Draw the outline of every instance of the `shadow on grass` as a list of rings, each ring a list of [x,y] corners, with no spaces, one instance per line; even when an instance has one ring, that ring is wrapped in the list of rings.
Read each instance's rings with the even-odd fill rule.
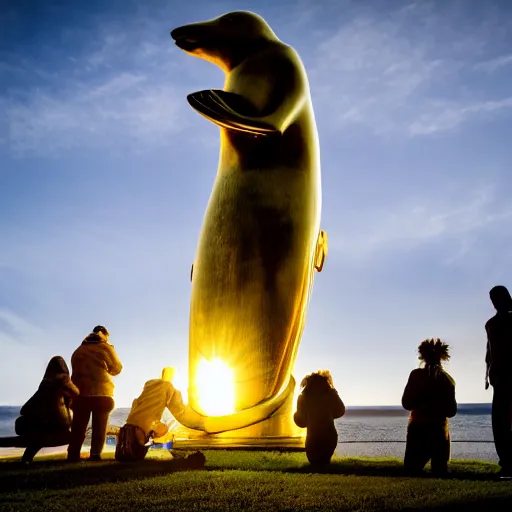
[[[488,512],[493,511],[500,511],[507,512],[511,510],[512,502],[512,498],[508,497],[496,497],[492,498],[481,498],[473,500],[463,500],[443,505],[438,505],[434,508],[430,507],[420,508],[406,508],[402,509],[402,512],[408,511],[421,512],[433,511],[452,512],[456,511],[473,512],[479,512],[484,511]]]
[[[144,478],[160,476],[179,471],[185,471],[185,469],[175,467],[171,460],[157,460],[152,459],[134,463],[121,463],[111,460],[96,462],[69,463],[64,460],[49,460],[37,461],[27,468],[20,461],[0,464],[0,478],[2,491],[45,490],[69,489],[89,485],[102,484],[144,479]]]
[[[411,476],[407,475],[401,463],[394,461],[379,461],[377,465],[376,462],[360,460],[362,459],[352,460],[351,459],[334,461],[324,468],[316,468],[308,464],[298,467],[292,467],[281,470],[285,472],[293,473],[345,475],[387,477],[418,478],[439,478],[430,473],[428,469],[419,475]],[[443,479],[454,479],[480,481],[489,481],[497,479],[497,473],[494,465],[490,464],[482,470],[482,463],[478,463],[479,470],[475,470],[476,465],[474,466],[470,463],[466,463],[458,464],[456,463],[451,465],[449,472]]]
[[[185,470],[174,466],[173,461],[169,460],[148,459],[135,463],[119,463],[112,460],[96,462],[68,463],[64,460],[47,460],[35,461],[32,466],[27,467],[18,462],[8,462],[0,464],[0,479],[4,490],[15,491],[72,489],[80,486],[139,480]],[[207,462],[206,471],[229,471],[233,470],[250,471],[269,471],[296,474],[311,474],[346,475],[403,478],[407,476],[404,472],[402,464],[397,460],[383,460],[343,459],[333,461],[328,467],[315,469],[307,463],[291,466],[285,463],[279,467],[272,467],[262,461],[240,467],[223,464],[215,461]],[[444,478],[451,479],[490,481],[496,479],[496,468],[493,464],[463,462],[452,464],[451,474]],[[435,478],[430,473],[426,472],[422,478]]]

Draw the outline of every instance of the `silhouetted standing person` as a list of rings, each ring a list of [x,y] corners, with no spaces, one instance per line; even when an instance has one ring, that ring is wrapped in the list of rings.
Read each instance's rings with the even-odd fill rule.
[[[492,426],[495,445],[501,468],[500,474],[503,476],[512,477],[512,299],[506,287],[502,286],[496,286],[490,290],[490,298],[497,312],[485,325],[487,336],[487,349],[486,353],[487,373],[490,383],[493,387],[492,416]]]
[[[68,449],[68,461],[79,461],[81,448],[84,441],[89,420],[92,414],[92,435],[90,455],[90,460],[95,461],[101,460],[101,454],[104,446],[109,416],[115,405],[113,400],[114,388],[112,377],[118,375],[122,369],[122,365],[112,345],[108,344],[109,332],[104,326],[96,326],[91,334],[86,337],[78,349],[73,353],[71,361],[72,367],[72,380],[79,389],[80,394],[73,404],[74,413],[71,432],[71,439]]]
[[[455,397],[455,383],[451,376],[442,369],[442,362],[450,359],[448,346],[439,339],[429,339],[423,341],[418,348],[420,362],[424,362],[424,367],[413,370],[410,375],[402,397],[402,405],[406,410],[411,411],[408,425],[404,466],[408,473],[420,473],[430,459],[433,473],[440,475],[447,473],[450,456],[450,440],[448,418],[454,417],[458,409]]]
[[[345,412],[345,406],[333,385],[332,377],[329,371],[321,370],[304,377],[301,383],[302,391],[297,400],[297,410],[294,415],[295,424],[299,427],[307,429],[305,447],[308,460],[311,464],[319,466],[329,464],[338,442],[338,436],[334,420],[343,416]]]

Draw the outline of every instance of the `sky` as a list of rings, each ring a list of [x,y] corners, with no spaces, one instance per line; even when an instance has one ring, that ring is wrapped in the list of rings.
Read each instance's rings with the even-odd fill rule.
[[[211,64],[185,54],[174,45],[168,31],[183,24],[209,19],[233,10],[250,10],[263,16],[281,40],[297,49],[308,74],[320,141],[323,201],[321,226],[329,235],[329,253],[322,272],[317,273],[294,373],[299,380],[307,372],[329,367],[338,391],[347,405],[398,405],[410,371],[418,366],[417,347],[424,338],[439,337],[450,344],[452,359],[445,367],[456,381],[456,397],[461,404],[491,402],[492,390],[484,391],[485,321],[494,314],[487,292],[496,284],[512,285],[512,206],[510,202],[512,147],[512,3],[504,0],[402,0],[170,1],[103,0],[49,1],[3,0],[0,23],[0,405],[22,405],[37,388],[49,359],[56,354],[67,359],[96,324],[106,325],[125,369],[116,379],[116,405],[127,406],[139,394],[145,381],[159,376],[163,365],[178,368],[177,385],[186,388],[191,267],[203,218],[216,173],[220,130],[191,109],[185,95],[198,90],[223,87],[223,72]]]

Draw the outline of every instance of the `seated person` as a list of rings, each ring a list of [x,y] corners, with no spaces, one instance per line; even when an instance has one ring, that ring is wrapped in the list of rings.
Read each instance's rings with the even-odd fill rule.
[[[302,391],[298,398],[297,405],[297,410],[294,415],[295,424],[299,427],[307,429],[305,447],[308,460],[312,465],[324,465],[329,464],[338,442],[337,431],[335,427],[334,420],[343,416],[345,412],[345,407],[333,385],[332,377],[329,371],[321,370],[304,377],[301,383]]]
[[[419,360],[424,363],[424,367],[413,370],[410,375],[402,397],[402,404],[405,410],[411,411],[408,425],[404,463],[406,471],[411,474],[420,473],[430,459],[433,473],[442,475],[447,473],[450,456],[450,441],[448,419],[456,415],[457,409],[454,380],[442,367],[442,362],[449,359],[449,347],[439,339],[427,339],[418,346]]]
[[[56,356],[49,361],[46,371],[37,391],[23,406],[15,423],[15,432],[20,436],[27,437],[27,446],[22,458],[22,462],[29,464],[40,449],[46,446],[58,446],[68,444],[72,417],[70,409],[71,400],[79,395],[79,389],[72,383],[66,363],[62,357]]]
[[[175,389],[172,383],[174,368],[167,367],[163,369],[161,379],[153,379],[146,382],[141,395],[133,401],[131,409],[125,424],[119,431],[115,457],[120,461],[134,461],[144,459],[149,448],[148,442],[150,438],[159,443],[165,443],[171,440],[173,435],[168,431],[169,427],[161,421],[165,408],[178,420],[182,417],[191,413],[183,402],[181,392]],[[193,418],[200,429],[202,422],[201,417]]]

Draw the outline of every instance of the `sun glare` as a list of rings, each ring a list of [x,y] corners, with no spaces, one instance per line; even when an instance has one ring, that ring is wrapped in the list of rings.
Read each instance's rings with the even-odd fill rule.
[[[204,414],[211,416],[218,416],[234,413],[235,393],[233,371],[219,358],[208,360],[201,358],[197,371],[197,378],[196,382],[199,406]]]

